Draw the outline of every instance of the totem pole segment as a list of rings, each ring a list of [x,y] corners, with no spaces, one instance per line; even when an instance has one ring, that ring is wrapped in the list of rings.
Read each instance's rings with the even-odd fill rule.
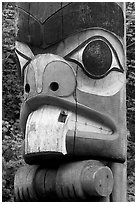
[[[88,171],[85,170],[84,178],[76,177],[75,187],[83,186],[80,194],[76,193],[78,199],[87,199],[94,200],[94,195],[100,201],[120,201],[126,201],[126,112],[125,99],[126,95],[125,90],[125,46],[124,15],[124,3],[89,2],[69,3],[47,3],[43,2],[31,3],[25,3],[18,3],[19,18],[16,48],[16,53],[20,61],[21,76],[24,81],[24,102],[21,108],[21,127],[24,134],[25,144],[24,158],[27,164],[36,164],[51,163],[54,159],[65,158],[66,161],[85,160],[89,159],[94,160],[104,160],[102,170],[97,166],[94,172],[92,167],[88,177]],[[79,171],[74,161],[73,165],[65,163],[61,170],[54,169],[57,173],[61,171],[63,176],[58,176],[54,181],[56,188],[51,188],[51,192],[54,192],[57,197],[64,199],[74,198],[73,182],[69,170],[72,165],[74,170]],[[101,187],[97,188],[98,182],[93,181],[93,174],[97,176],[99,182],[101,173],[97,173],[102,171],[102,179]],[[110,192],[104,184],[105,182],[110,184]],[[71,196],[67,196],[65,188],[70,190]],[[45,196],[49,190],[43,189]],[[96,166],[96,164],[91,162],[90,166]],[[61,197],[60,190],[65,193]],[[84,162],[80,161],[80,167]],[[16,190],[18,187],[15,182]],[[36,191],[41,192],[38,188]],[[71,177],[67,177],[67,171],[69,176]]]

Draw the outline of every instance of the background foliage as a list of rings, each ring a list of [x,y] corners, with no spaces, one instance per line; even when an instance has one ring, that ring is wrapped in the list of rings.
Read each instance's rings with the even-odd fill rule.
[[[22,156],[22,147],[23,137],[19,127],[19,116],[20,108],[22,97],[23,89],[18,78],[18,72],[15,60],[14,46],[15,38],[15,32],[16,14],[14,6],[9,2],[5,2],[3,5],[3,12],[2,25],[3,37],[2,41],[3,49],[3,55],[2,59],[3,71],[2,78],[3,84],[3,88],[2,92],[3,98],[2,100],[3,104],[3,110],[2,133],[2,161],[3,165],[2,186],[2,191],[3,201],[13,202],[14,200],[13,192],[14,178],[15,171],[24,163]],[[127,40],[126,38],[127,44],[127,124],[128,132],[127,130],[128,144],[128,201],[135,201],[135,186],[134,188],[135,180],[135,127],[134,129],[135,121],[135,59],[135,2],[128,2],[126,5],[126,14],[127,18],[126,22]]]
[[[126,99],[127,105],[127,127],[128,131],[127,132],[128,144],[127,149],[128,153],[127,155],[128,163],[127,161],[128,167],[128,172],[127,170],[128,178],[128,201],[135,201],[135,153],[135,3],[133,2],[128,2],[126,5],[126,30],[127,54],[127,89],[126,87],[127,93],[127,101]]]

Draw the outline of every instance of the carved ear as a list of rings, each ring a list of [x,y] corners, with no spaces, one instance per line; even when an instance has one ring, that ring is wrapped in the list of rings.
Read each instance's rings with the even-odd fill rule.
[[[18,41],[16,41],[15,44],[15,52],[18,58],[19,64],[19,70],[20,76],[22,76],[23,78],[24,74],[24,70],[30,62],[34,56],[34,55],[31,50],[28,46],[28,45],[22,43]]]

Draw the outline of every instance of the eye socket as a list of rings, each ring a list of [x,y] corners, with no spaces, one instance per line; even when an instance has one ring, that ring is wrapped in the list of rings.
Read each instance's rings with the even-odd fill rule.
[[[82,59],[85,71],[89,74],[96,77],[104,75],[110,69],[112,62],[112,54],[110,49],[108,45],[104,42],[100,40],[95,40],[91,42],[90,42],[85,48],[82,55]]]
[[[96,37],[92,37],[81,44],[79,46],[64,57],[66,60],[71,61],[79,65],[89,77],[95,79],[99,79],[103,78],[111,72],[111,71],[124,72],[124,70],[119,60],[117,52],[115,50],[109,41],[105,38],[101,36],[94,36]]]

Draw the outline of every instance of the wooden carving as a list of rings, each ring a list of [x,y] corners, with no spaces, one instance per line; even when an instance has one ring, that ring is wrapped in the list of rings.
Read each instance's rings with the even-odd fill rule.
[[[106,2],[68,2],[64,3],[58,2],[22,2],[17,3],[18,11],[18,31],[16,45],[16,53],[20,63],[20,68],[21,78],[24,85],[24,101],[21,108],[20,119],[21,127],[24,134],[24,158],[27,165],[19,169],[15,176],[15,197],[16,201],[82,201],[117,202],[126,201],[126,150],[126,92],[125,84],[126,80],[125,59],[125,52],[124,3]]]

